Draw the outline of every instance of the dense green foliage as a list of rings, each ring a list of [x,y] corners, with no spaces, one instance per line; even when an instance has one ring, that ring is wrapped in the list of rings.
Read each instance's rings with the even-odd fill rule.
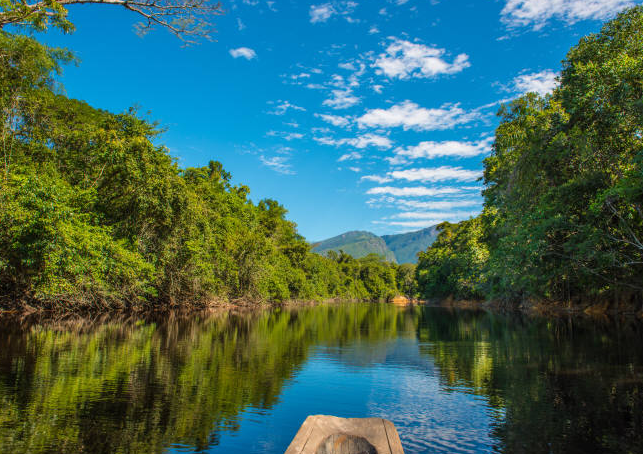
[[[433,244],[438,234],[437,225],[420,230],[401,234],[389,235],[385,235],[381,237],[385,242],[387,246],[394,254],[397,262],[401,264],[408,263],[417,263],[418,259],[417,253],[425,250]]]
[[[564,61],[559,87],[546,98],[530,93],[503,107],[500,112],[501,123],[497,130],[492,154],[484,161],[485,207],[480,219],[463,222],[459,227],[444,226],[434,248],[423,254],[418,269],[421,292],[426,296],[453,295],[457,297],[480,296],[505,298],[516,301],[526,298],[541,298],[570,301],[585,296],[620,301],[641,301],[643,288],[643,7],[634,7],[605,25],[600,33],[587,36],[571,49]],[[446,276],[454,269],[457,276]]]
[[[440,234],[435,242],[426,252],[420,253],[417,268],[417,284],[423,294],[435,297],[446,297],[454,294],[461,298],[479,298],[483,296],[482,279],[481,272],[488,259],[489,254],[486,245],[481,241],[482,227],[479,217],[456,224],[444,223],[439,225]]]
[[[68,51],[46,48],[30,38],[0,32],[0,90],[2,167],[0,179],[0,295],[25,298],[44,305],[121,306],[202,302],[218,297],[266,300],[345,298],[374,299],[388,298],[398,292],[395,266],[373,257],[357,260],[338,255],[334,260],[310,253],[308,244],[297,232],[295,224],[286,219],[286,209],[271,199],[254,204],[248,197],[248,187],[232,185],[230,176],[217,161],[205,167],[180,169],[165,147],[157,145],[160,129],[132,111],[116,115],[58,94],[54,78],[62,63],[73,60]]]

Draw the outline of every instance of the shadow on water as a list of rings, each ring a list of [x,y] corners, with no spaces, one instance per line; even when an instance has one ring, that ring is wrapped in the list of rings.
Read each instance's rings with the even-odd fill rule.
[[[292,394],[283,392],[310,362],[333,358],[352,370],[377,370],[394,366],[396,376],[421,372],[440,383],[436,393],[464,393],[479,397],[482,405],[490,409],[489,449],[505,453],[643,452],[643,327],[639,322],[618,320],[548,319],[423,307],[400,309],[390,305],[345,304],[239,313],[200,314],[162,319],[131,317],[32,323],[0,322],[0,451],[14,453],[119,452],[153,453],[179,447],[192,452],[215,451],[223,436],[234,434],[241,438],[255,435],[244,432],[244,413],[253,408],[253,418],[266,418]],[[421,442],[404,444],[408,452],[429,452]],[[406,419],[394,419],[404,439]],[[278,446],[263,452],[283,452],[285,446]],[[380,394],[382,400],[397,398],[392,394]],[[432,436],[421,429],[416,438]]]

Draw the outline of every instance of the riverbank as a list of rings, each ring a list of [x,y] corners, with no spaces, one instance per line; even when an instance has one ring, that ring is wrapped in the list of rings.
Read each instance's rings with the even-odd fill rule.
[[[206,301],[196,302],[191,302],[184,304],[137,305],[123,306],[77,306],[65,304],[49,304],[45,306],[39,306],[22,301],[17,301],[10,304],[4,302],[0,307],[0,318],[4,316],[16,316],[20,317],[41,316],[57,318],[61,317],[88,316],[92,317],[101,316],[117,316],[125,314],[148,314],[152,315],[175,314],[193,314],[201,312],[238,311],[268,309],[279,307],[291,308],[298,307],[308,307],[323,304],[357,303],[361,302],[368,303],[372,302],[348,298],[332,298],[320,300],[299,300],[295,299],[283,301],[270,301],[246,298],[229,299],[219,298],[213,298]]]
[[[437,306],[464,309],[483,309],[498,312],[512,312],[516,311],[548,316],[569,315],[586,315],[595,316],[618,315],[634,316],[643,319],[643,307],[640,303],[633,301],[595,300],[571,301],[565,302],[540,299],[527,299],[517,302],[511,302],[499,300],[460,300],[451,298],[426,300],[425,304]]]

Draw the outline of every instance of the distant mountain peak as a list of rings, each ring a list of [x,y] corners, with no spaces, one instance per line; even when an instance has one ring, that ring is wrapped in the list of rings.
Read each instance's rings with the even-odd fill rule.
[[[313,251],[322,254],[332,250],[338,252],[342,250],[356,258],[360,258],[372,253],[382,256],[387,260],[399,263],[417,263],[417,252],[426,250],[433,242],[438,233],[435,225],[417,231],[394,235],[377,236],[371,232],[358,230],[346,232],[331,238],[313,244]]]

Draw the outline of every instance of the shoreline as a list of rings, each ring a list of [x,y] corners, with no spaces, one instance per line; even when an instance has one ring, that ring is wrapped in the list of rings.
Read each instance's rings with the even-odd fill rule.
[[[441,307],[460,309],[477,309],[505,313],[523,313],[541,316],[557,317],[562,316],[587,316],[596,317],[617,316],[636,317],[643,320],[643,308],[637,308],[631,305],[602,301],[604,302],[566,303],[542,300],[526,300],[518,304],[513,304],[498,300],[457,300],[450,298],[429,300],[426,304]]]
[[[36,307],[31,305],[19,303],[12,305],[10,309],[0,308],[0,321],[4,318],[17,317],[25,318],[32,317],[59,318],[79,317],[92,317],[132,315],[158,316],[167,315],[185,315],[209,312],[231,312],[261,310],[280,308],[310,307],[323,304],[358,303],[372,303],[374,302],[347,298],[331,298],[323,300],[288,300],[280,302],[274,302],[242,298],[233,300],[221,299],[215,299],[205,302],[180,305],[176,304],[166,304],[155,306],[130,306],[114,307],[104,306],[92,307],[84,306],[72,309],[66,306],[56,308],[44,307]]]
[[[273,302],[246,298],[232,299],[215,298],[208,301],[181,305],[175,304],[166,304],[155,306],[123,306],[119,307],[101,306],[93,307],[85,306],[71,309],[66,305],[57,308],[45,307],[37,307],[24,303],[14,303],[6,309],[0,308],[0,320],[14,317],[25,318],[35,317],[40,318],[62,319],[76,317],[130,316],[134,315],[149,316],[165,316],[188,315],[209,312],[240,312],[281,308],[290,308],[311,307],[324,304],[359,303],[367,304],[379,302],[345,298],[331,298],[323,300],[288,300],[280,302]],[[643,320],[643,308],[637,309],[630,305],[607,303],[609,302],[579,303],[575,304],[541,300],[526,300],[519,304],[513,304],[499,300],[476,300],[447,298],[439,299],[412,299],[403,304],[395,301],[397,297],[389,301],[380,301],[403,308],[413,306],[424,306],[468,310],[484,310],[499,313],[520,313],[537,316],[554,317],[566,316],[583,317],[589,316],[598,318],[619,316],[634,317]]]

